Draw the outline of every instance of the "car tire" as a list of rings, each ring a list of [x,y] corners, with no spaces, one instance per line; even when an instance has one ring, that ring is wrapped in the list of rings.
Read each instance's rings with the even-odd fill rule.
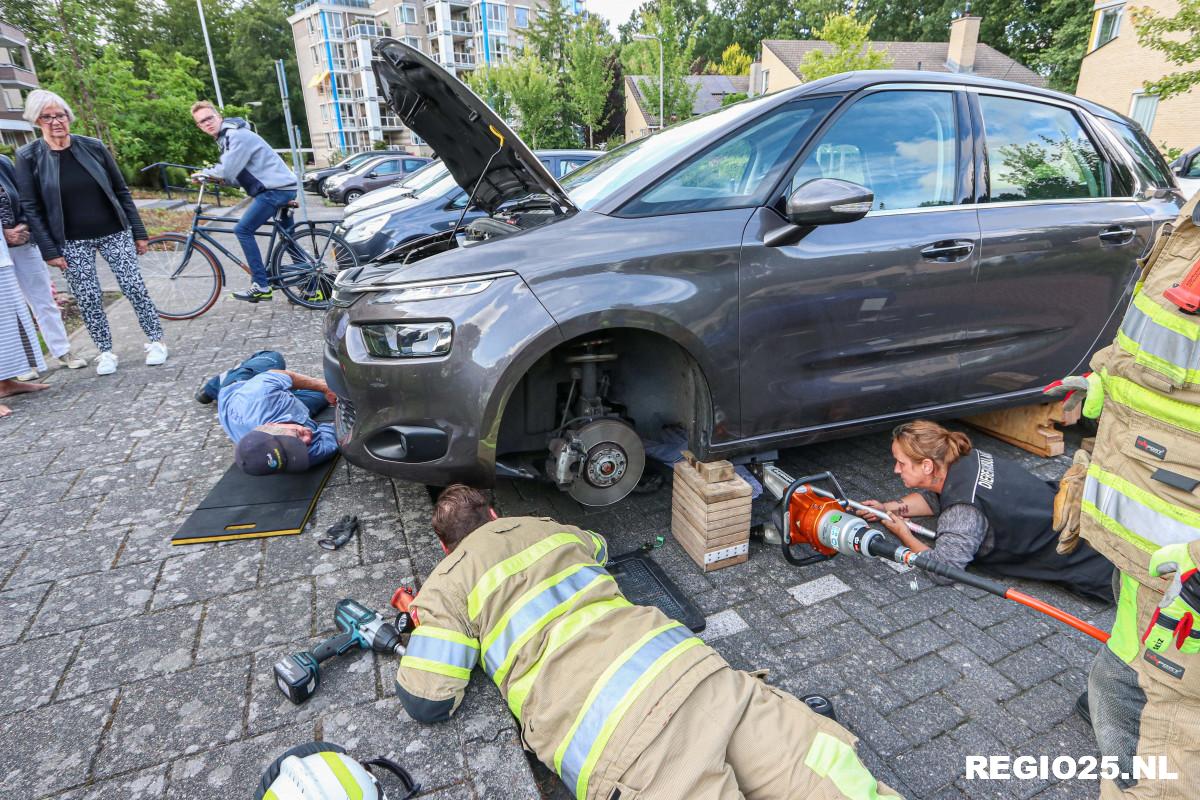
[[[363,192],[359,190],[349,190],[344,196],[342,202],[347,205],[356,200],[363,195]]]

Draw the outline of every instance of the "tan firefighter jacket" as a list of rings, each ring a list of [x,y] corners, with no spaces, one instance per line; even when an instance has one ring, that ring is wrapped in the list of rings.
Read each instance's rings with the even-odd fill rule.
[[[607,559],[605,540],[599,535],[547,519],[513,517],[496,520],[474,531],[433,570],[414,603],[421,623],[411,637],[396,677],[397,691],[409,714],[422,722],[445,719],[458,707],[473,667],[479,662],[498,687],[520,724],[523,741],[545,764],[551,765],[578,798],[594,797],[588,786],[619,755],[636,726],[657,703],[681,705],[689,692],[671,690],[694,685],[727,664],[688,630],[657,609],[628,603],[603,565]]]
[[[1186,205],[1177,220],[1161,230],[1150,253],[1142,261],[1143,269],[1132,300],[1114,342],[1093,356],[1084,413],[1093,418],[1103,414],[1084,491],[1080,534],[1120,569],[1124,581],[1134,580],[1161,593],[1168,581],[1148,575],[1149,556],[1158,548],[1172,543],[1189,543],[1193,559],[1200,563],[1200,316],[1187,314],[1163,297],[1163,291],[1180,282],[1200,257],[1200,229],[1193,220],[1200,194]]]

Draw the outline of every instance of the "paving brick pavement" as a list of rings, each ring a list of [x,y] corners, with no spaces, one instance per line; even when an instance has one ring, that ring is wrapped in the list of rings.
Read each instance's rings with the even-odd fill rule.
[[[271,684],[270,665],[280,654],[308,646],[332,631],[331,606],[344,595],[383,609],[396,585],[428,574],[439,554],[428,526],[429,498],[423,487],[390,480],[341,463],[306,530],[300,536],[176,548],[168,537],[222,475],[231,451],[210,407],[195,405],[191,392],[203,377],[264,346],[281,349],[299,372],[320,373],[319,315],[282,301],[250,307],[224,299],[197,321],[165,323],[172,356],[163,367],[143,366],[140,332],[126,303],[109,310],[121,365],[115,376],[62,370],[50,374],[51,391],[12,399],[15,415],[0,422],[0,450],[7,459],[0,486],[0,730],[0,796],[7,798],[206,798],[247,796],[270,759],[293,744],[316,738],[342,743],[363,757],[385,755],[406,764],[434,799],[568,797],[558,780],[523,756],[513,721],[491,685],[477,673],[453,722],[427,727],[409,720],[392,694],[395,661],[366,654],[326,664],[320,692],[302,708],[289,705]],[[777,549],[755,542],[748,563],[703,575],[669,536],[653,556],[709,617],[705,637],[734,667],[770,670],[770,681],[794,693],[830,694],[842,721],[861,738],[861,754],[876,773],[910,798],[1091,798],[1098,792],[1090,782],[964,781],[965,755],[1089,755],[1097,750],[1090,731],[1070,710],[1096,647],[1084,636],[975,589],[934,585],[923,575],[844,557],[799,570],[785,563]],[[548,515],[605,533],[615,554],[669,531],[670,488],[606,509],[585,509],[548,486],[503,481],[494,492],[501,513]],[[832,468],[855,496],[894,497],[902,489],[890,471],[886,435],[871,435],[784,452],[782,466],[794,474]],[[364,518],[364,535],[334,554],[316,547],[316,538],[340,515],[353,512]],[[1020,586],[1106,628],[1112,613],[1050,587],[1024,583]],[[1021,459],[1047,478],[1062,473],[1066,458],[1042,461],[981,436],[983,446]]]

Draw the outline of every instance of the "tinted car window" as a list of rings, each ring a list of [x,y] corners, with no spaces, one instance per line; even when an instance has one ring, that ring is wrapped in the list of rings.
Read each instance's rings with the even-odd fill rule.
[[[1069,110],[1055,106],[1013,98],[979,95],[987,143],[991,202],[1101,197],[1106,194],[1103,177],[1104,172],[1098,152],[1077,119]]]
[[[402,171],[400,160],[386,160],[375,165],[371,172],[376,175],[383,175],[394,174]]]
[[[949,92],[895,91],[871,94],[859,100],[835,121],[808,155],[793,179],[792,190],[816,178],[836,178],[865,186],[874,192],[874,210],[896,210],[953,204],[957,172],[957,132],[954,95]]]
[[[427,162],[415,159],[407,159],[403,162],[404,166],[404,171],[411,172],[418,170]]]
[[[623,215],[640,215],[722,209],[760,205],[778,177],[799,151],[819,120],[834,102],[830,97],[800,101],[783,106],[689,161],[622,209]]]
[[[1173,184],[1168,176],[1169,168],[1157,149],[1143,133],[1125,125],[1104,118],[1101,123],[1121,139],[1127,149],[1134,158],[1136,168],[1145,182],[1154,186],[1168,187]]]
[[[577,159],[563,159],[559,164],[558,178],[568,174],[584,164],[588,163],[589,159],[575,160]]]

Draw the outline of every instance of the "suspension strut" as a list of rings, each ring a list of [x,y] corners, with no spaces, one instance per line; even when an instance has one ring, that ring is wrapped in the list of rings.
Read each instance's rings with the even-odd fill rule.
[[[766,467],[774,474],[764,475],[764,487],[781,499],[781,538],[783,554],[788,563],[801,566],[832,558],[839,553],[874,557],[913,567],[1032,608],[1103,642],[1109,639],[1108,633],[1046,602],[994,580],[941,563],[931,556],[931,551],[916,553],[889,534],[875,530],[848,509],[861,505],[849,500],[831,471],[793,479],[774,467]],[[808,546],[816,554],[798,557],[792,547],[802,544]],[[817,482],[827,482],[835,492],[823,491],[812,486]],[[777,490],[786,485],[780,495]]]

